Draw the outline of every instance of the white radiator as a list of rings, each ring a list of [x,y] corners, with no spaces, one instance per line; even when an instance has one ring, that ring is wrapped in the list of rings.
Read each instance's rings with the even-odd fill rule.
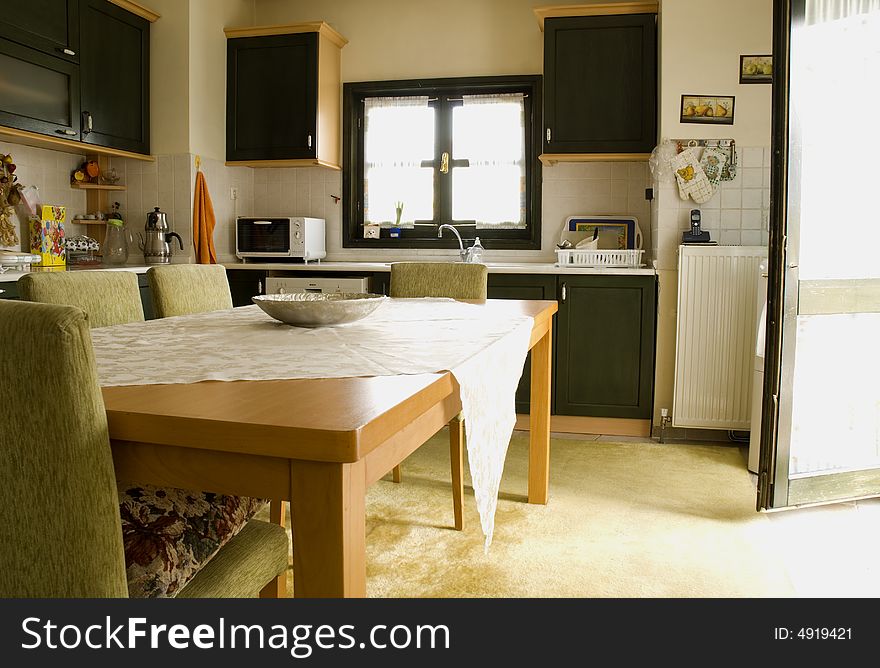
[[[757,286],[760,261],[767,257],[767,248],[748,246],[680,246],[679,253],[678,299],[674,396],[672,426],[737,430],[748,430],[750,425],[751,398],[755,351]]]

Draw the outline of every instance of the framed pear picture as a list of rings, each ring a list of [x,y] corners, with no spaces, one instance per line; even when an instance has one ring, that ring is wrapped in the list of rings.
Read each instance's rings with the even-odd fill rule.
[[[740,55],[740,66],[739,83],[744,84],[767,83],[772,83],[773,73],[772,55]]]
[[[681,95],[680,123],[693,123],[723,125],[732,125],[734,121],[734,96],[690,95]]]

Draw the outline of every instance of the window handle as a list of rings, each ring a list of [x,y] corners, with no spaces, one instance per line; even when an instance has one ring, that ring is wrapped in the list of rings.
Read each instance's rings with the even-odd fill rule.
[[[449,152],[443,152],[441,156],[441,161],[440,172],[446,175],[449,171]]]

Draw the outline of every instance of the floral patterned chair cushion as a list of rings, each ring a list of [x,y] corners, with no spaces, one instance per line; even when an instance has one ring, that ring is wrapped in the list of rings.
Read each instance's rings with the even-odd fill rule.
[[[225,544],[235,536],[266,502],[262,499],[148,486],[118,488],[129,593],[129,597],[174,597],[218,551]]]

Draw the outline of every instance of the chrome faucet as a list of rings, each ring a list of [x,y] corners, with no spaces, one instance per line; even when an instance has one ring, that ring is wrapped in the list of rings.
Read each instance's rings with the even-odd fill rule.
[[[462,262],[469,262],[469,251],[465,249],[462,239],[457,229],[453,226],[449,224],[444,224],[439,226],[438,231],[438,238],[442,238],[444,228],[451,230],[457,239],[460,247],[459,255]]]

